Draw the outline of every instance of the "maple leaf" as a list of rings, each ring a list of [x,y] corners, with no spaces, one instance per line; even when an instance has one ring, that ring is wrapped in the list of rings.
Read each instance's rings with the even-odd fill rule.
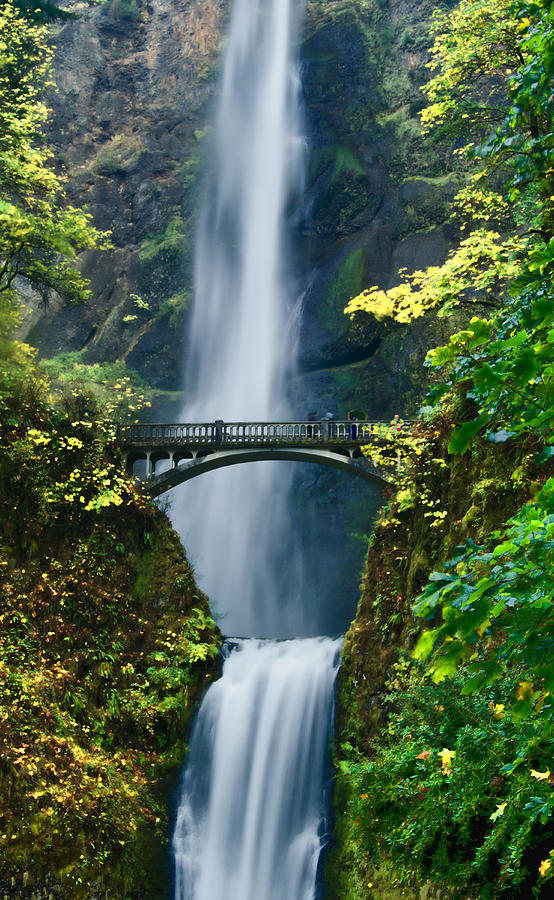
[[[533,683],[530,681],[524,681],[519,683],[517,694],[517,700],[523,700],[528,698],[532,696],[533,690]]]
[[[455,751],[452,751],[446,748],[442,748],[444,749],[438,753],[441,759],[441,766],[444,773],[447,774],[450,772],[450,765],[452,761],[456,754]]]
[[[425,760],[429,758],[431,754],[430,751],[423,751],[414,758],[419,759]]]

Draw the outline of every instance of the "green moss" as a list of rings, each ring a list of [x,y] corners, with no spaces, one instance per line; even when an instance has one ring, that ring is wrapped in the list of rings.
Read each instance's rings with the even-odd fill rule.
[[[155,321],[167,320],[168,327],[173,331],[180,329],[183,324],[183,319],[186,312],[189,307],[192,294],[191,290],[184,290],[174,294],[170,297],[161,303],[156,314]]]
[[[326,299],[319,312],[320,317],[327,331],[339,337],[347,332],[349,328],[349,322],[344,313],[344,307],[348,301],[362,290],[364,282],[365,263],[364,252],[362,247],[352,253],[342,264],[327,292]]]
[[[360,175],[364,174],[364,169],[355,157],[351,149],[346,146],[339,146],[334,148],[334,166],[332,182],[334,182],[339,174],[356,174]]]
[[[141,261],[148,263],[159,263],[162,256],[166,261],[174,259],[184,252],[188,241],[188,228],[180,215],[174,215],[168,223],[164,232],[146,239],[141,243],[140,256]]]

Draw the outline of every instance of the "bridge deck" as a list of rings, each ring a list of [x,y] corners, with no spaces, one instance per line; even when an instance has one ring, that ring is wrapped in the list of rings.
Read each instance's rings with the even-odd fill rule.
[[[273,459],[316,463],[348,471],[367,480],[383,484],[389,483],[391,466],[398,468],[400,464],[399,452],[392,447],[385,448],[385,457],[377,466],[377,459],[367,459],[360,448],[364,445],[383,445],[396,433],[410,428],[412,423],[367,421],[339,421],[323,419],[318,421],[225,423],[221,419],[211,423],[139,424],[119,429],[119,438],[125,466],[129,472],[136,472],[135,465],[143,465],[146,490],[153,496],[157,496],[185,481],[212,470],[236,464]]]
[[[325,419],[316,421],[270,422],[248,422],[226,423],[221,420],[207,423],[160,424],[156,423],[134,425],[120,429],[119,438],[122,449],[131,450],[163,448],[228,449],[239,447],[295,446],[326,447],[340,446],[350,449],[377,442],[396,432],[410,429],[411,423],[394,423],[379,421],[338,421]]]

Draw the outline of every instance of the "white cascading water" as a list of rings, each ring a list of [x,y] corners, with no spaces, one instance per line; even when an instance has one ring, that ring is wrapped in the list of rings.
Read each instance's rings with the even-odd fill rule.
[[[211,473],[187,483],[174,499],[173,518],[195,563],[198,579],[210,597],[224,632],[242,637],[228,643],[222,677],[206,694],[193,732],[173,840],[175,859],[175,900],[311,900],[315,897],[317,864],[325,835],[325,788],[327,759],[340,640],[298,637],[312,633],[294,586],[301,581],[287,552],[287,496],[292,479],[288,463],[256,463]],[[305,0],[234,0],[214,136],[214,168],[204,201],[197,240],[194,305],[188,357],[184,421],[267,421],[289,415],[285,398],[285,376],[296,360],[296,327],[285,236],[285,211],[301,187],[303,141],[300,129],[298,69],[293,55]],[[290,574],[286,600],[277,572],[285,568]]]
[[[226,660],[222,679],[209,689],[194,730],[174,839],[176,866],[176,900],[310,900],[314,895],[325,808],[324,792],[334,679],[338,665],[341,641],[322,638],[278,642],[241,641]]]

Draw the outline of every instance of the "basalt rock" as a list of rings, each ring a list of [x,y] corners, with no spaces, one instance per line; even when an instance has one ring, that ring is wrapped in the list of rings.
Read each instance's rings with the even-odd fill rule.
[[[194,172],[202,155],[199,149],[213,91],[212,72],[217,65],[220,40],[228,4],[223,0],[135,0],[135,4],[111,0],[102,4],[66,3],[77,16],[63,24],[52,37],[55,44],[54,79],[58,89],[46,98],[53,111],[47,132],[59,169],[68,176],[69,201],[88,207],[98,228],[111,230],[113,251],[84,253],[80,267],[91,281],[92,297],[87,304],[74,310],[56,297],[45,310],[31,297],[25,326],[27,339],[48,357],[66,351],[81,351],[83,362],[123,359],[146,375],[152,383],[168,386],[179,384],[182,359],[181,341],[187,304],[168,303],[190,286],[190,236],[194,203]],[[168,367],[157,367],[162,347]],[[137,296],[145,305],[137,309]]]
[[[415,411],[425,388],[420,369],[426,351],[437,335],[427,323],[408,327],[379,323],[371,316],[359,314],[352,324],[344,314],[346,302],[373,284],[386,289],[398,283],[400,270],[412,271],[443,262],[456,236],[447,221],[449,201],[457,185],[450,148],[438,149],[422,135],[417,114],[424,102],[419,88],[427,79],[429,40],[428,25],[434,4],[425,1],[414,4],[400,1],[337,4],[322,0],[309,2],[306,35],[303,44],[303,80],[310,151],[310,164],[305,204],[301,217],[304,258],[310,260],[312,275],[304,301],[301,343],[301,378],[296,390],[311,399],[312,407],[328,408],[344,416],[350,406],[368,408],[370,415],[379,417]]]

